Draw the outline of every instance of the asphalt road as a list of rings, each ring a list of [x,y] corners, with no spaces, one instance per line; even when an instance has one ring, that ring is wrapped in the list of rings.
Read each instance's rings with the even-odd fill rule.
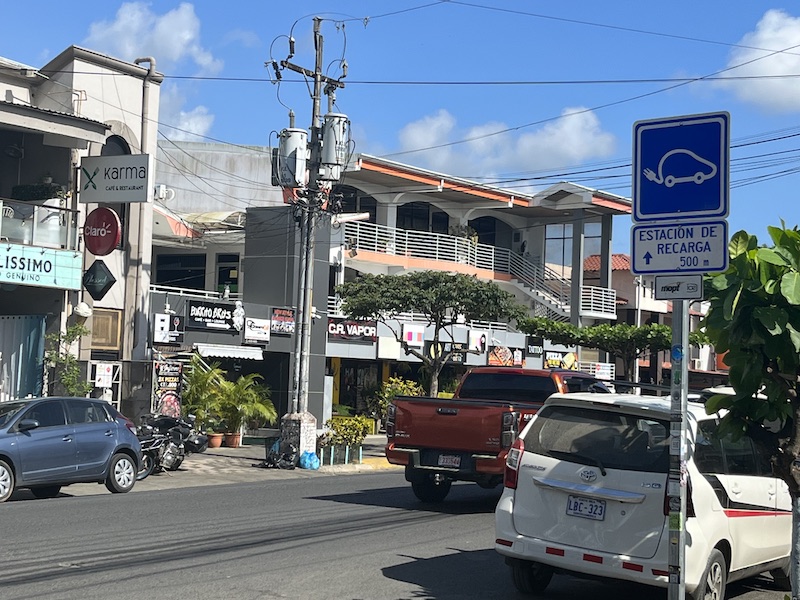
[[[493,550],[493,512],[500,490],[483,490],[471,484],[454,485],[449,498],[438,508],[425,508],[417,502],[399,471],[312,477],[285,476],[257,482],[150,490],[142,488],[136,493],[114,496],[98,486],[95,493],[72,496],[68,487],[59,499],[37,500],[22,492],[1,506],[0,597],[4,599],[188,599],[205,598],[329,600],[434,599],[518,599],[503,561]],[[594,600],[666,598],[666,592],[624,584],[607,584],[556,575],[544,599],[590,598]],[[783,600],[783,593],[769,590],[770,580],[766,577],[730,587],[729,598],[740,600]]]

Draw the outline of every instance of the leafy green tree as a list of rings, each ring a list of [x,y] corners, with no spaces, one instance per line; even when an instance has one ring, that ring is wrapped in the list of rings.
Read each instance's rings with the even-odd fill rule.
[[[431,372],[430,394],[435,397],[438,392],[438,377],[454,350],[444,350],[443,342],[452,342],[452,327],[462,319],[481,321],[515,320],[525,315],[525,308],[517,302],[513,294],[506,292],[493,283],[482,281],[473,276],[437,271],[420,271],[402,275],[367,275],[338,286],[336,292],[343,299],[342,310],[350,318],[372,319],[385,324],[392,332],[406,354],[418,357]],[[430,354],[425,353],[403,340],[401,328],[397,319],[401,313],[422,313],[434,332]]]
[[[705,298],[711,304],[704,321],[706,333],[718,352],[725,353],[724,361],[729,367],[729,380],[736,393],[732,396],[716,396],[706,403],[709,414],[721,409],[729,410],[721,422],[721,434],[728,433],[736,437],[746,433],[771,456],[774,472],[788,485],[793,507],[793,533],[791,575],[794,591],[800,583],[800,557],[797,552],[800,535],[800,460],[800,400],[797,395],[800,384],[800,233],[796,228],[788,230],[783,222],[781,227],[768,227],[773,247],[759,246],[757,237],[740,230],[729,241],[730,264],[726,272],[705,278]]]
[[[672,330],[668,325],[652,324],[637,326],[623,323],[613,324],[602,324],[579,328],[569,323],[552,321],[541,317],[535,317],[524,320],[520,325],[520,329],[529,335],[539,336],[547,339],[554,343],[569,346],[579,346],[602,350],[621,360],[623,367],[623,379],[630,380],[636,367],[636,361],[646,353],[657,353],[671,348]],[[699,345],[707,344],[707,337],[701,332],[690,332],[690,345]]]
[[[72,352],[73,344],[81,337],[89,334],[90,330],[82,324],[74,324],[67,327],[65,331],[46,335],[47,348],[45,354],[46,363],[53,369],[53,376],[50,388],[51,393],[73,396],[86,396],[93,388],[93,384],[88,381],[80,366],[77,358]]]

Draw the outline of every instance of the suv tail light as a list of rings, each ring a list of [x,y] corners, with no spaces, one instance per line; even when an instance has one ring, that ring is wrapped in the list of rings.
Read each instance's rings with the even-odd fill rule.
[[[519,468],[524,451],[524,443],[521,438],[517,438],[514,442],[506,457],[506,463],[504,473],[504,486],[510,489],[516,489],[518,481]]]
[[[502,416],[501,439],[501,444],[502,448],[507,448],[511,447],[515,440],[517,435],[518,429],[519,415],[515,412],[505,412]]]
[[[695,517],[696,515],[692,497],[692,490],[691,481],[687,478],[686,506],[686,518]],[[669,516],[669,494],[665,491],[663,510],[665,516]]]

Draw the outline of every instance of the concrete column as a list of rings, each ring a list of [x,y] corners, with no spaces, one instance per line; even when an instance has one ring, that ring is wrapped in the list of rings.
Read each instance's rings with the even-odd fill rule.
[[[584,209],[578,209],[573,212],[571,278],[570,320],[573,325],[580,327],[582,324],[580,312],[581,296],[581,289],[583,285],[583,265],[584,243]]]

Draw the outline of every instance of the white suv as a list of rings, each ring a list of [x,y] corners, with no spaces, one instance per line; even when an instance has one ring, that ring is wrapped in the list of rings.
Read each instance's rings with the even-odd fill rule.
[[[496,509],[496,551],[505,556],[515,585],[520,592],[535,594],[543,592],[555,572],[628,580],[664,588],[668,586],[668,517],[667,480],[669,468],[670,398],[614,394],[576,394],[551,396],[519,436],[508,455],[503,493]],[[689,432],[685,588],[695,599],[724,599],[726,582],[769,571],[780,589],[789,589],[788,567],[791,542],[791,502],[786,484],[772,474],[770,462],[747,436],[735,441],[715,435],[719,417],[706,415],[703,406],[689,404],[687,417]]]

